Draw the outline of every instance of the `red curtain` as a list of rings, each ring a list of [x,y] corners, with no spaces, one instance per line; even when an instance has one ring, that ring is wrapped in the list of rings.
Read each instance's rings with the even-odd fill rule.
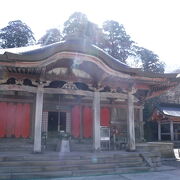
[[[101,124],[100,122],[101,126],[110,126],[110,112],[109,108],[105,107],[101,108]]]
[[[18,138],[21,137],[25,138],[29,137],[30,133],[30,104],[22,104],[18,103],[18,104],[13,103],[9,103],[1,102],[0,105],[0,137],[9,137],[14,136]]]
[[[72,122],[71,126],[72,130],[71,131],[73,132],[71,132],[74,137],[80,137],[80,106],[74,106],[72,109]]]
[[[11,135],[14,135],[14,118],[16,115],[16,108],[15,104],[11,103],[8,103],[7,105],[7,109],[6,113],[7,111],[6,124],[6,135],[7,137],[11,137]]]
[[[84,138],[88,138],[92,137],[92,109],[89,107],[84,107],[83,110],[83,136]]]
[[[22,137],[25,138],[29,137],[30,131],[30,105],[28,104],[24,104],[23,108],[24,110],[24,121],[22,129]]]
[[[22,133],[21,132],[23,120],[22,121],[23,117],[23,104],[18,103],[17,106],[16,116],[15,121],[16,119],[15,130],[15,137],[19,138],[19,136],[20,138]]]
[[[6,133],[5,129],[6,131],[6,119],[5,115],[8,113],[6,112],[7,108],[6,105],[7,107],[7,103],[2,102],[1,104],[0,102],[0,137],[4,137]]]

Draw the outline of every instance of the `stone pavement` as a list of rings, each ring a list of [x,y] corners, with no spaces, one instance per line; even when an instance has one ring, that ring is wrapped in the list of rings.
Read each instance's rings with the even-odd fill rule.
[[[180,169],[176,169],[176,170],[165,171],[157,172],[137,173],[128,174],[112,175],[94,176],[75,177],[67,178],[62,178],[48,179],[51,180],[180,180]]]
[[[173,160],[171,161],[167,161],[163,162],[163,166],[160,168],[158,172],[146,172],[138,173],[120,174],[109,175],[95,176],[91,176],[75,177],[61,178],[47,179],[50,180],[180,180],[180,161]]]

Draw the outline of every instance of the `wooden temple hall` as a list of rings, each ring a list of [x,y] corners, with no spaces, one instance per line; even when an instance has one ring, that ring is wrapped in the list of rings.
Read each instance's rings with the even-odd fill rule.
[[[110,56],[102,50],[95,46],[85,39],[71,38],[64,42],[42,47],[34,50],[18,53],[14,53],[6,52],[0,55],[0,138],[29,138],[33,140],[33,152],[41,152],[42,148],[42,133],[46,133],[48,139],[58,135],[58,132],[63,131],[71,135],[71,140],[76,139],[82,139],[89,142],[93,150],[101,150],[103,142],[107,140],[111,146],[112,136],[115,141],[122,138],[127,139],[127,144],[126,148],[131,151],[137,150],[135,142],[140,142],[144,139],[143,120],[143,104],[146,99],[157,96],[178,84],[178,79],[175,74],[158,74],[143,72],[136,68],[132,68],[122,63]]]
[[[161,103],[155,108],[152,117],[152,121],[154,121],[158,123],[158,141],[171,141],[175,143],[179,141],[180,139],[180,106],[179,104],[165,103]]]

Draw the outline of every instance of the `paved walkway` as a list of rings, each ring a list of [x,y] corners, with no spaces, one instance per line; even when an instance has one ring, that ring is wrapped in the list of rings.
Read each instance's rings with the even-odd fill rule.
[[[178,161],[167,161],[163,163],[164,165],[160,168],[158,172],[148,172],[138,173],[120,174],[111,175],[93,176],[73,177],[65,178],[61,178],[47,179],[50,180],[180,180],[180,161],[176,160]]]
[[[78,177],[66,178],[62,178],[48,179],[51,180],[179,180],[180,178],[180,171],[179,169],[177,170],[163,171],[159,172],[155,172],[139,173],[125,174],[117,175],[113,175],[95,176],[90,176]]]

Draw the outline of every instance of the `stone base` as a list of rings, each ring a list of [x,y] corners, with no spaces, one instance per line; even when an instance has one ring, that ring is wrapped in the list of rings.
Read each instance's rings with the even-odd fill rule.
[[[61,147],[60,152],[70,152],[70,149],[69,140],[62,140],[61,143]]]
[[[173,143],[165,142],[149,142],[145,143],[137,143],[136,146],[137,151],[146,152],[159,152],[162,158],[174,158]]]

